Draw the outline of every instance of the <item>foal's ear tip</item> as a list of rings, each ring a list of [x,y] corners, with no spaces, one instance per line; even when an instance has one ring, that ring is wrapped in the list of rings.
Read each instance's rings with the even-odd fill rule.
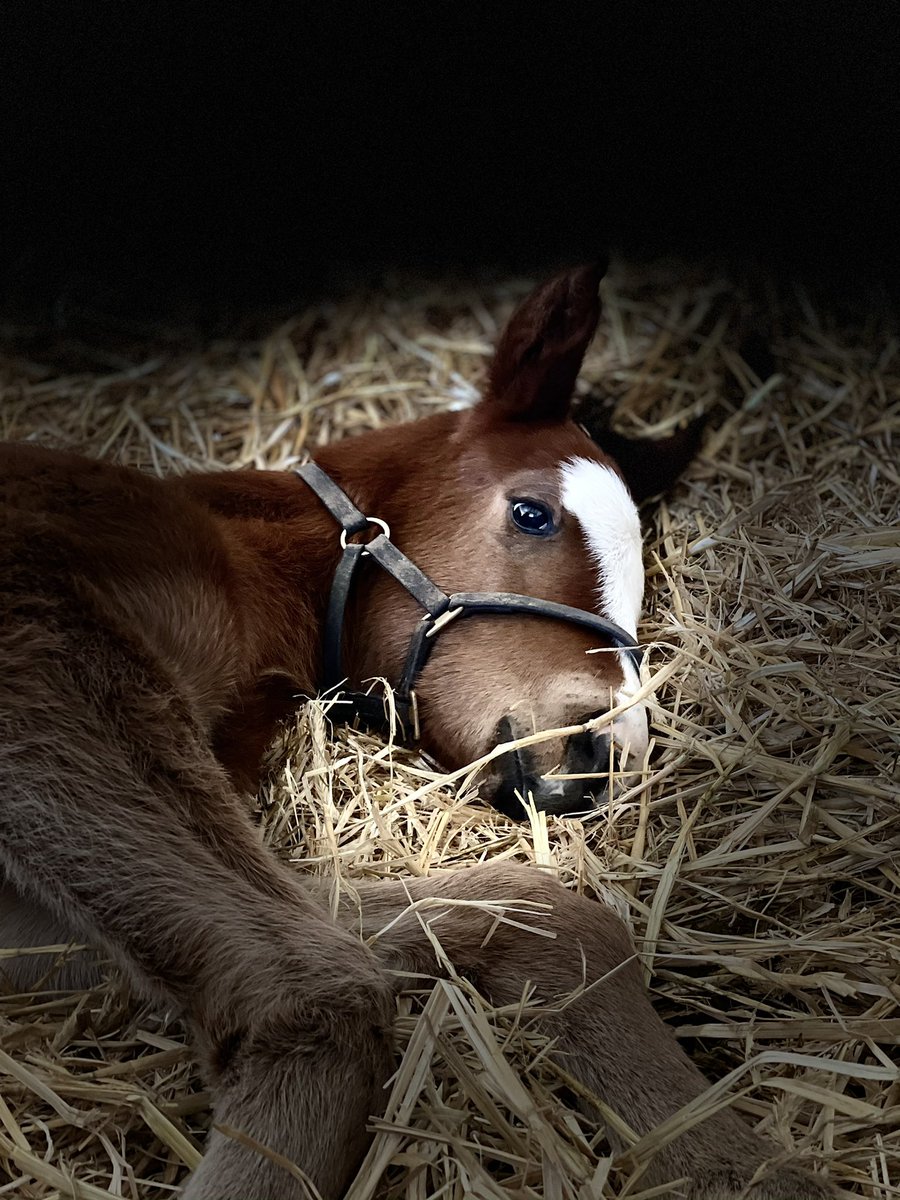
[[[605,267],[601,260],[563,270],[539,285],[522,300],[509,319],[501,334],[489,370],[486,396],[494,412],[514,421],[563,421],[568,416],[573,390],[587,348],[596,330],[601,308],[599,286]]]
[[[595,259],[575,267],[568,273],[571,281],[575,284],[596,291],[605,275],[609,265],[609,258],[605,255],[600,255]]]

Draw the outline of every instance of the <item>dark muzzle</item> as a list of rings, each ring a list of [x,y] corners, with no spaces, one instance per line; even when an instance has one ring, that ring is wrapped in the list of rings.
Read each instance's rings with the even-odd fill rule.
[[[538,769],[532,748],[525,746],[515,748],[499,756],[493,763],[500,779],[491,797],[492,804],[502,812],[515,819],[527,817],[528,807],[554,815],[587,816],[608,799],[611,776],[615,769],[615,751],[609,734],[584,731],[568,737],[560,768],[556,774],[547,777]],[[497,729],[498,744],[515,741],[516,736],[509,718],[503,718]]]

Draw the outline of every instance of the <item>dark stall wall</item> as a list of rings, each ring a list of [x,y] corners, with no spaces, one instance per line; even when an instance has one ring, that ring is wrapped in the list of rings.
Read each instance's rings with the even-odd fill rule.
[[[5,11],[1,291],[5,304],[40,308],[49,298],[94,293],[123,308],[157,310],[189,300],[218,305],[289,301],[352,271],[486,266],[533,272],[616,245],[631,256],[715,254],[823,282],[838,292],[873,280],[893,285],[900,260],[900,233],[891,211],[900,153],[897,19],[890,4],[864,5],[669,5],[481,6],[243,6],[36,4]]]

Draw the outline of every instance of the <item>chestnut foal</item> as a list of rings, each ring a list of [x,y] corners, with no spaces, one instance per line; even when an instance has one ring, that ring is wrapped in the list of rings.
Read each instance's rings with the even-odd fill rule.
[[[524,301],[501,337],[482,404],[328,447],[315,458],[337,489],[320,493],[295,473],[233,472],[160,481],[135,471],[21,444],[2,449],[5,513],[0,539],[2,771],[0,945],[87,941],[113,956],[139,992],[183,1013],[215,1097],[214,1120],[275,1151],[274,1158],[217,1129],[183,1193],[190,1200],[296,1200],[310,1191],[276,1156],[295,1162],[324,1198],[341,1196],[366,1150],[366,1119],[379,1111],[390,1066],[395,971],[440,972],[424,923],[434,918],[444,952],[498,1004],[515,1002],[529,985],[547,1006],[545,1025],[567,1070],[642,1136],[708,1086],[655,1014],[642,988],[628,933],[610,910],[567,891],[538,870],[500,863],[398,884],[364,885],[335,921],[317,890],[265,850],[248,814],[247,794],[257,783],[263,749],[298,693],[314,694],[323,681],[323,627],[347,633],[340,665],[353,688],[376,674],[398,683],[422,614],[416,589],[512,593],[578,609],[579,615],[484,608],[459,620],[445,614],[430,656],[417,658],[413,675],[421,743],[449,767],[461,766],[509,735],[579,724],[627,702],[637,680],[630,654],[643,589],[636,498],[668,486],[689,449],[669,442],[655,468],[650,445],[632,457],[633,496],[620,469],[569,415],[574,382],[598,317],[598,271],[584,268],[551,281]],[[792,1200],[827,1196],[827,1187],[793,1167],[765,1168],[775,1151],[726,1110],[664,1145],[645,1177],[648,1186],[680,1178],[679,1196]],[[551,812],[589,809],[604,787],[558,776],[607,772],[612,755],[642,757],[646,743],[646,718],[637,704],[598,729],[505,756],[484,785],[507,811],[525,794]],[[394,573],[378,570],[372,540],[344,612],[328,614],[329,589],[342,558],[337,513],[347,529],[360,526],[353,513],[375,514],[390,526]],[[502,904],[525,898],[545,904],[531,923],[557,935],[540,941],[461,899]],[[33,957],[9,968],[20,986]]]

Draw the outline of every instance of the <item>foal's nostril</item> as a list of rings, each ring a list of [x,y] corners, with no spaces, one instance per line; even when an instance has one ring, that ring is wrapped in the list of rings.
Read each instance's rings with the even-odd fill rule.
[[[586,732],[572,736],[568,741],[565,759],[565,773],[607,776],[614,767],[610,752],[611,740],[607,733],[593,734]]]
[[[571,736],[567,744],[566,759],[566,772],[574,774],[592,774],[609,770],[609,756],[610,740],[607,735],[593,735],[587,731]]]

